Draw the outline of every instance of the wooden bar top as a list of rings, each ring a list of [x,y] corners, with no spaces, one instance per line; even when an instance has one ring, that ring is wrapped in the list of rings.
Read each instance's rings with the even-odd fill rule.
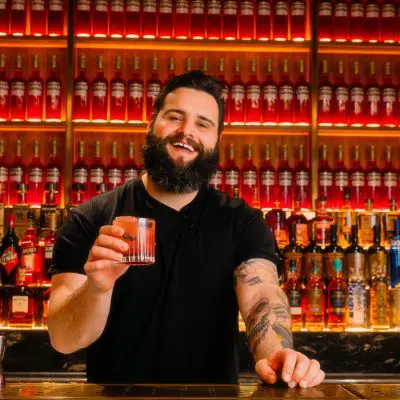
[[[0,390],[0,399],[16,400],[32,398],[37,399],[57,400],[66,399],[116,399],[120,398],[133,399],[206,399],[212,398],[217,399],[235,399],[242,398],[265,399],[291,399],[295,398],[306,399],[360,399],[364,400],[379,399],[400,400],[400,381],[399,384],[323,384],[315,388],[301,389],[289,389],[281,384],[272,386],[257,384],[223,385],[100,385],[76,383],[8,383],[5,388]]]

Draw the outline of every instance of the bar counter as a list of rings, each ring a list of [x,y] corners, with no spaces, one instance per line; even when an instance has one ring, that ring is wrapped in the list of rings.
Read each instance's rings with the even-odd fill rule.
[[[317,387],[305,389],[289,389],[282,384],[272,385],[251,384],[229,385],[100,385],[76,383],[9,383],[0,392],[0,399],[16,400],[32,398],[37,399],[103,399],[115,399],[119,398],[144,399],[150,398],[157,399],[205,399],[209,398],[228,399],[242,398],[269,399],[290,399],[294,398],[309,399],[360,399],[364,400],[377,399],[386,399],[391,400],[400,399],[400,382],[395,384],[323,384]]]

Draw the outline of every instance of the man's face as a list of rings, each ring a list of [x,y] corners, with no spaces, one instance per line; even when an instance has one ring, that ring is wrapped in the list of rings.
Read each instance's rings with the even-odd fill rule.
[[[216,169],[219,159],[218,114],[218,105],[214,98],[205,92],[187,88],[179,88],[167,95],[164,104],[146,137],[146,143],[143,150],[145,168],[153,181],[168,191],[179,193],[188,193],[197,190],[209,177]]]

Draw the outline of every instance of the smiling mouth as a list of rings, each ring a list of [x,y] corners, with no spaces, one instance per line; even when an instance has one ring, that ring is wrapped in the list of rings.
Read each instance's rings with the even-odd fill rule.
[[[178,142],[174,142],[176,143],[171,143],[171,146],[178,149],[182,149],[190,153],[195,153],[196,150],[190,145],[186,143]]]

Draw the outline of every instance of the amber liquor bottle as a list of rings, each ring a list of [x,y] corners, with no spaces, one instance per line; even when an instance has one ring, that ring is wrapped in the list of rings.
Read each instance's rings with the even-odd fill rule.
[[[312,264],[310,273],[305,291],[304,307],[305,321],[305,326],[308,331],[322,331],[325,326],[325,287],[321,276],[322,272],[321,265],[315,260]]]
[[[279,200],[276,200],[273,208],[265,215],[265,219],[268,225],[274,233],[274,237],[277,243],[277,247],[281,248],[288,244],[287,237],[288,239],[286,228],[286,216],[284,211],[280,207]]]
[[[348,292],[347,286],[342,271],[342,259],[335,259],[333,263],[335,275],[330,281],[328,286],[327,313],[327,327],[332,331],[344,331],[346,324],[346,311]]]
[[[285,286],[285,291],[288,299],[290,310],[292,325],[292,331],[300,330],[303,326],[302,303],[301,293],[302,289],[301,283],[295,260],[291,260],[289,267],[287,280]]]
[[[293,260],[297,269],[297,276],[299,280],[302,275],[303,268],[303,251],[301,246],[297,244],[296,239],[296,225],[292,223],[289,227],[289,244],[283,249],[284,267],[284,272],[285,280],[289,279],[290,266]]]
[[[381,220],[381,216],[377,212],[373,211],[373,204],[371,199],[367,199],[365,209],[365,211],[358,213],[358,225],[360,232],[360,243],[362,246],[367,248],[373,244],[373,226],[380,226]]]
[[[330,232],[331,226],[333,223],[333,219],[328,213],[326,207],[326,198],[322,197],[318,201],[318,206],[315,217],[309,221],[311,228],[315,230],[318,245],[324,248],[329,245]]]
[[[296,242],[301,246],[305,246],[309,243],[308,236],[308,223],[307,219],[301,211],[301,202],[299,197],[296,197],[294,204],[294,208],[291,214],[288,218],[286,222],[287,230],[289,235],[290,227],[293,223],[296,227]]]
[[[305,247],[303,251],[304,265],[304,277],[303,275],[304,280],[308,282],[312,274],[312,267],[318,267],[319,276],[322,280],[323,276],[324,266],[323,259],[324,255],[323,250],[317,243],[316,235],[314,230],[310,230],[310,243]]]
[[[56,240],[57,226],[56,213],[49,213],[49,230],[48,235],[44,238],[44,269],[43,283],[50,283],[49,271],[50,271],[52,260],[54,245]]]
[[[337,235],[337,225],[331,225],[330,240],[330,245],[324,249],[324,262],[325,276],[327,283],[336,276],[334,268],[334,260],[337,259],[344,261],[344,256],[345,250],[338,244]]]

